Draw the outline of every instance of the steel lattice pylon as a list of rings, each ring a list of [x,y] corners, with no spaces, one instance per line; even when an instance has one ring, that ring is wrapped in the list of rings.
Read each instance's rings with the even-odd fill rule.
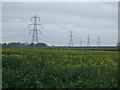
[[[73,46],[73,32],[71,31],[69,31],[69,44],[68,42],[69,46]]]
[[[33,23],[28,25],[28,28],[30,28],[30,26],[33,26],[31,30],[29,30],[33,32],[32,39],[31,43],[32,42],[33,43],[39,43],[38,31],[41,31],[37,29],[39,28],[36,26],[40,25],[42,29],[42,24],[37,23],[40,22],[40,17],[37,17],[35,14],[35,16],[31,18],[31,22],[33,22]]]

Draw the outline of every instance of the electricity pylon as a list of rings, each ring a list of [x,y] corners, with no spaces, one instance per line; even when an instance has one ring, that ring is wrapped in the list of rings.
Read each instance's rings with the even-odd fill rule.
[[[33,26],[31,30],[29,30],[33,32],[32,37],[32,41],[31,42],[35,44],[38,43],[39,43],[38,35],[38,31],[41,31],[37,29],[39,28],[36,26],[40,25],[42,29],[42,24],[37,23],[40,22],[40,17],[37,17],[36,15],[33,17],[31,17],[31,22],[33,22],[33,23],[28,25],[28,28],[30,28],[30,26]]]
[[[101,44],[101,40],[99,36],[98,37],[97,42],[97,46],[100,46]]]
[[[87,46],[90,47],[90,41],[91,43],[90,36],[91,35],[88,35],[87,42]]]
[[[70,46],[68,47],[73,46],[73,32],[71,31],[69,31],[69,43],[67,44]]]
[[[82,42],[82,38],[80,38],[80,46],[82,46],[83,40]]]

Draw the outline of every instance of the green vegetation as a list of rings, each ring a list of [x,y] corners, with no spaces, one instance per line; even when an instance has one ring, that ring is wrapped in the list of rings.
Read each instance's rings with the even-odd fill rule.
[[[47,50],[41,49],[3,49],[2,52],[2,70],[3,74],[2,78],[3,80],[2,82],[3,88],[13,87],[14,88],[114,88],[118,87],[117,83],[118,79],[117,75],[118,73],[118,62],[118,56],[117,51],[95,51],[85,50],[87,51],[81,50],[53,50],[45,49]]]

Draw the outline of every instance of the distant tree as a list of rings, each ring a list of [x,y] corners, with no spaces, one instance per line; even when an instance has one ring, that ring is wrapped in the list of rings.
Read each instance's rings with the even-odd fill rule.
[[[7,48],[7,43],[3,43],[5,44],[2,44],[2,48]]]
[[[120,42],[119,43],[118,41],[117,46],[120,47]]]
[[[11,42],[13,43],[8,43],[8,45],[7,46],[11,48],[12,47],[17,47],[21,45],[21,43],[19,42],[15,43],[17,42]]]
[[[43,43],[38,43],[34,46],[39,47],[43,47],[48,45],[44,43]]]
[[[26,43],[22,43],[22,46],[29,46],[29,43],[25,42]]]
[[[34,45],[34,43],[30,43],[30,45],[28,46],[33,47]]]
[[[52,45],[53,48],[55,45]]]
[[[22,44],[19,42],[17,42],[17,45],[20,46]]]
[[[118,42],[117,45],[119,52],[120,50],[120,42]]]
[[[1,49],[3,44],[1,43],[0,43],[0,47]]]

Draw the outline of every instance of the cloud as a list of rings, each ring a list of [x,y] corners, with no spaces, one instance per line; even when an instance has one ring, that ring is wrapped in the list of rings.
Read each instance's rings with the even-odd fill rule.
[[[9,36],[11,35],[4,30],[18,30],[20,35],[22,36],[24,30],[26,30],[26,32],[24,34],[29,37],[30,37],[27,31],[27,25],[32,22],[30,22],[30,18],[36,13],[41,19],[41,23],[43,24],[42,35],[39,35],[41,41],[44,42],[49,43],[56,44],[56,45],[60,43],[63,44],[67,43],[67,39],[68,31],[71,30],[75,32],[75,41],[77,46],[80,38],[87,38],[87,35],[90,34],[93,38],[94,41],[99,34],[103,39],[103,43],[104,45],[111,44],[111,45],[115,44],[116,41],[117,43],[117,36],[118,18],[117,1],[116,3],[112,2],[108,3],[102,2],[104,3],[96,2],[89,2],[85,3],[81,2],[78,3],[74,2],[65,2],[57,3],[51,2],[43,3],[45,2],[35,3],[30,3],[26,2],[28,3],[3,3],[3,24],[4,22],[3,29],[4,35]],[[17,39],[16,37],[16,40],[27,41],[25,42],[30,41],[31,38],[24,40],[21,38]],[[13,31],[13,35],[18,35],[18,33]],[[5,41],[11,42],[10,41],[10,40],[5,39]],[[20,32],[21,29],[21,34]]]

